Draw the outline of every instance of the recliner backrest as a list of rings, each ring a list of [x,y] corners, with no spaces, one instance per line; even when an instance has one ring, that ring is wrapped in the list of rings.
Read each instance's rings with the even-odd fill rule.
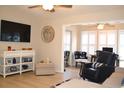
[[[97,58],[96,62],[98,62],[109,65],[114,66],[115,64],[115,54],[110,52],[104,51],[99,51],[99,54]]]

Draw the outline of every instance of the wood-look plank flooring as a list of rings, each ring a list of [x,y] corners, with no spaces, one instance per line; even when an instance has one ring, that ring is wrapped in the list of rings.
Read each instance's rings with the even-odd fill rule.
[[[62,82],[71,78],[75,78],[79,77],[79,69],[75,68],[67,68],[65,72],[63,73],[56,73],[55,75],[41,76],[37,76],[33,73],[35,72],[26,72],[21,74],[23,75],[17,74],[8,76],[5,78],[4,79],[1,75],[0,78],[0,88],[48,88],[52,86]]]

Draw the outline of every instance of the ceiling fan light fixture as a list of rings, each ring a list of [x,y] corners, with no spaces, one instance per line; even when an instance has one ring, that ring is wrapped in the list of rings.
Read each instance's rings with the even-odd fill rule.
[[[97,29],[101,29],[100,30],[104,28],[104,24],[98,24],[97,27]]]
[[[44,4],[43,7],[44,10],[49,10],[49,11],[53,9],[55,7],[53,5],[49,4]]]

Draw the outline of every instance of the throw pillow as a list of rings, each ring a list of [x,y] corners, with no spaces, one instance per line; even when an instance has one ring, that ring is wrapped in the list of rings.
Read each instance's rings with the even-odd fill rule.
[[[92,64],[92,68],[96,69],[97,68],[103,66],[103,63],[95,62]]]

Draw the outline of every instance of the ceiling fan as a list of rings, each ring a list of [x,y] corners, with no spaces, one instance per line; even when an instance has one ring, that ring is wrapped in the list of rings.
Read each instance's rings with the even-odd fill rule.
[[[105,26],[110,27],[115,27],[116,24],[110,23],[100,23],[98,24],[97,25],[97,29],[103,29]]]
[[[27,7],[31,9],[34,8],[38,8],[38,7],[43,9],[43,10],[51,12],[55,12],[55,8],[60,8],[58,7],[62,8],[60,7],[65,8],[72,8],[72,5],[35,5],[33,6],[32,6]]]

